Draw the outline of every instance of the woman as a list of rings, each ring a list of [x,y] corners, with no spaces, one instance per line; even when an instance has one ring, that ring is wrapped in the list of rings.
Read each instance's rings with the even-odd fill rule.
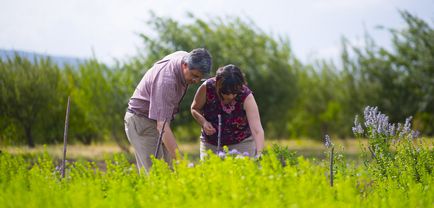
[[[227,146],[230,151],[236,150],[240,153],[253,157],[261,153],[264,147],[264,132],[260,120],[258,108],[251,90],[247,87],[241,70],[236,65],[228,65],[218,69],[215,77],[209,79],[202,84],[197,91],[191,107],[191,111],[193,116],[202,127],[200,147],[200,156],[202,160],[205,156],[208,149],[215,153],[222,150],[221,146]],[[221,118],[221,127],[220,148],[219,143],[218,138],[219,114]]]

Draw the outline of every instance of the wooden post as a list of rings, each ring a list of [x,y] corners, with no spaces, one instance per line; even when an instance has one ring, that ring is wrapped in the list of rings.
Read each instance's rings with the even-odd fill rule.
[[[67,142],[68,132],[69,121],[70,105],[70,96],[68,96],[67,106],[66,113],[65,123],[64,134],[64,140],[63,157],[61,173],[62,178],[64,178],[65,177],[66,161]]]
[[[334,179],[333,172],[333,168],[334,152],[334,147],[331,148],[330,164],[330,184],[332,188],[333,186],[333,177]]]

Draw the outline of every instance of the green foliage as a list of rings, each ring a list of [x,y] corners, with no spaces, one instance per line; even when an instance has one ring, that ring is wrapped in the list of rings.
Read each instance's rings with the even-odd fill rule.
[[[55,141],[57,134],[49,131],[51,129],[57,129],[58,125],[53,121],[51,116],[55,115],[61,108],[59,104],[59,98],[61,86],[61,74],[58,67],[48,59],[38,59],[31,63],[30,60],[24,59],[18,56],[12,59],[9,58],[4,61],[0,60],[0,120],[6,128],[11,131],[21,132],[26,141],[29,146],[33,147],[36,140],[42,140],[42,135],[48,140]],[[37,132],[41,129],[48,129],[44,132]],[[35,137],[35,133],[40,133],[42,134]]]
[[[333,64],[325,62],[320,62],[315,66],[305,66],[303,71],[299,73],[298,80],[299,95],[295,106],[290,111],[290,117],[287,125],[291,136],[296,137],[307,136],[313,138],[322,138],[324,135],[333,133],[342,137],[348,135],[350,127],[345,128],[348,124],[349,117],[348,116],[352,111],[349,110],[350,106],[347,104],[347,100],[351,97],[346,89],[342,87],[345,83],[344,77],[338,72]]]
[[[282,166],[291,165],[296,165],[297,163],[297,161],[296,152],[292,151],[290,151],[287,147],[283,147],[276,144],[273,144],[273,145],[270,150],[265,150],[263,153],[263,155],[273,155],[277,158],[278,158]]]
[[[127,66],[116,65],[111,68],[94,60],[90,60],[80,65],[78,69],[65,66],[60,69],[48,59],[35,59],[33,63],[29,60],[16,56],[15,58],[0,62],[0,91],[2,95],[0,101],[0,135],[1,143],[8,144],[22,144],[23,138],[27,139],[28,146],[33,146],[35,142],[40,143],[54,143],[63,141],[63,134],[67,97],[71,95],[70,127],[69,142],[79,141],[86,144],[107,138],[113,138],[118,145],[126,150],[126,142],[122,120],[124,115],[132,84],[131,71]]]
[[[71,112],[71,134],[81,142],[85,144],[89,144],[96,141],[106,140],[109,138],[113,139],[123,150],[127,151],[124,129],[122,122],[130,93],[130,88],[133,82],[130,73],[130,69],[126,66],[115,65],[111,68],[95,60],[89,60],[83,64],[76,70],[65,71],[68,77],[68,87],[71,92],[72,105]]]
[[[422,139],[418,139],[415,131],[411,130],[410,119],[407,119],[404,125],[389,123],[387,117],[375,108],[368,107],[365,109],[364,122],[364,127],[359,123],[357,117],[353,130],[357,136],[368,138],[368,147],[362,147],[364,158],[364,164],[377,180],[395,180],[398,186],[407,190],[409,182],[420,183],[424,185],[429,184],[433,177],[434,163],[434,153],[430,148],[431,145]]]
[[[392,121],[396,121],[403,120],[410,115],[415,115],[415,122],[417,126],[424,134],[434,135],[433,126],[428,124],[433,121],[434,117],[434,72],[434,31],[429,24],[407,12],[401,12],[401,15],[406,23],[406,27],[400,30],[390,29],[389,30],[393,36],[392,43],[393,49],[390,51],[382,47],[378,47],[372,39],[367,35],[365,48],[356,47],[352,47],[352,51],[347,50],[350,44],[344,40],[344,51],[342,56],[347,84],[346,86],[352,96],[348,103],[360,110],[367,105],[379,107],[389,114]]]
[[[6,153],[0,154],[0,204],[4,207],[108,207],[194,207],[206,205],[210,207],[308,207],[313,206],[336,207],[378,207],[382,206],[399,207],[428,207],[433,204],[434,180],[431,172],[424,175],[424,183],[419,183],[406,171],[394,178],[378,180],[363,168],[348,165],[345,170],[337,174],[332,188],[324,174],[328,171],[327,161],[314,163],[301,157],[296,159],[296,163],[282,166],[278,153],[285,149],[277,146],[267,150],[271,154],[264,154],[260,160],[251,159],[246,157],[227,157],[223,159],[215,155],[193,165],[185,159],[177,160],[171,170],[163,160],[153,160],[154,166],[148,175],[139,175],[135,166],[128,163],[123,155],[118,155],[112,160],[106,160],[106,171],[101,171],[94,164],[85,161],[69,163],[66,179],[61,179],[49,155],[41,155],[35,164],[29,164],[20,156],[13,156]],[[398,180],[405,180],[408,186],[400,187]],[[400,161],[407,164],[412,161]]]
[[[342,42],[343,48],[341,58],[343,68],[340,72],[334,64],[323,61],[317,61],[315,65],[303,67],[304,71],[300,72],[298,78],[299,88],[299,94],[296,106],[292,109],[288,129],[293,136],[305,136],[320,138],[324,135],[330,133],[343,137],[350,135],[349,128],[352,115],[359,113],[365,105],[378,106],[390,115],[392,121],[402,120],[411,115],[415,116],[414,121],[415,127],[426,135],[432,135],[434,112],[433,94],[434,78],[434,31],[429,24],[406,12],[400,12],[407,26],[401,30],[388,29],[392,36],[392,50],[377,46],[368,33],[365,38],[365,46],[361,47],[352,46],[345,38]]]

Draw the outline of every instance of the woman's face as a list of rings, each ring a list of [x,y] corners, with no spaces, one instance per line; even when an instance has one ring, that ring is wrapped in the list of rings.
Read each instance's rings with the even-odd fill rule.
[[[221,94],[224,102],[227,103],[231,102],[237,95],[238,94],[222,94],[224,93]]]

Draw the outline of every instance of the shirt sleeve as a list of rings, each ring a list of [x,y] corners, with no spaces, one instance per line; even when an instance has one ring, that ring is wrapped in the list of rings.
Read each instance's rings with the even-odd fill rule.
[[[150,98],[149,115],[147,116],[151,119],[159,121],[163,121],[167,119],[171,120],[174,110],[178,103],[176,91],[177,86],[175,80],[171,77],[161,77],[156,80],[155,79]]]

